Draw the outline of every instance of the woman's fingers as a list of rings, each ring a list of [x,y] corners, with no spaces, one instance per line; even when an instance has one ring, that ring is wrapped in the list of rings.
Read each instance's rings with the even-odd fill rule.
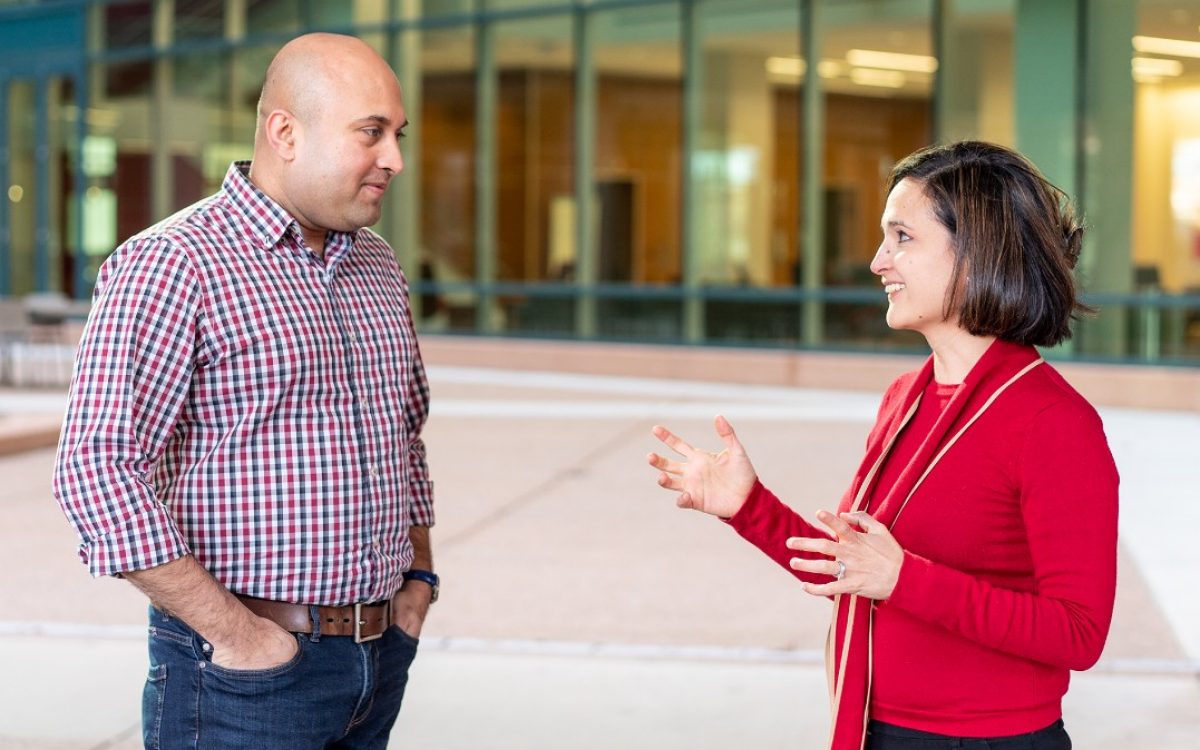
[[[672,490],[678,491],[682,491],[684,486],[681,478],[662,472],[658,477],[657,482],[661,487]]]
[[[674,474],[680,474],[683,470],[683,464],[672,460],[655,453],[648,454],[648,461],[650,465],[663,471]]]
[[[794,557],[789,560],[789,565],[792,569],[809,573],[827,575],[835,578],[843,569],[837,560],[827,559],[814,559]]]
[[[816,553],[829,556],[834,556],[837,551],[837,544],[831,540],[812,537],[793,537],[787,539],[785,544],[789,549],[806,552]]]
[[[715,427],[718,435],[731,452],[744,453],[744,449],[738,439],[732,426],[724,416],[718,415],[715,419]]]
[[[886,531],[887,527],[875,519],[869,514],[863,511],[851,513],[842,513],[841,518],[845,519],[848,523],[856,525],[866,533],[874,533],[880,531]]]
[[[673,450],[681,455],[688,457],[695,453],[695,449],[689,444],[664,427],[657,425],[652,428],[652,433],[660,440]]]
[[[825,510],[819,510],[816,515],[817,519],[832,531],[836,537],[843,540],[850,539],[854,533],[859,533],[845,519]]]

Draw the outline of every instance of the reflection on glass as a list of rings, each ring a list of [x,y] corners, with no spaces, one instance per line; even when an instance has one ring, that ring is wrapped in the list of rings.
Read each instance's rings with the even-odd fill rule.
[[[678,284],[682,278],[681,205],[683,87],[680,10],[677,5],[669,4],[598,12],[592,17],[595,39],[596,98],[595,113],[595,161],[598,281],[611,283]],[[600,315],[601,326],[607,325],[605,316]]]
[[[246,4],[246,29],[249,35],[282,32],[294,32],[301,29],[301,0],[249,0]]]
[[[701,98],[699,132],[692,177],[697,200],[693,251],[700,283],[708,286],[789,285],[795,282],[796,235],[799,177],[796,154],[799,108],[797,92],[804,73],[804,63],[799,54],[799,4],[778,0],[756,3],[752,9],[735,0],[713,0],[698,5],[701,57],[697,76]],[[724,317],[709,309],[710,328]]]
[[[90,177],[88,187],[112,190],[116,196],[116,242],[121,242],[151,224],[151,176],[150,86],[153,70],[149,60],[104,65],[93,79],[97,84],[93,89],[87,120],[89,136],[111,139],[115,145],[114,168],[108,174]]]
[[[224,29],[226,7],[228,3],[224,0],[174,0],[174,11],[175,17],[174,36],[177,41],[192,39],[217,38],[222,36]]]
[[[466,28],[443,31],[428,31],[420,33],[421,98],[418,117],[413,118],[412,128],[420,132],[420,269],[413,276],[420,281],[447,284],[464,284],[473,281],[475,273],[475,109],[476,93],[474,35]],[[420,308],[426,329],[471,329],[475,322],[475,298],[473,292],[454,290],[427,294],[422,298]]]
[[[1200,46],[1195,29],[1200,28],[1200,2],[1193,0],[1167,5],[1142,1],[1137,12],[1137,33],[1132,39],[1131,72],[1134,81],[1133,208],[1133,269],[1135,290],[1145,294],[1200,294]],[[1200,356],[1200,311],[1161,306],[1130,322],[1143,342],[1137,353],[1146,356]]]
[[[249,143],[253,131],[244,129],[251,124],[246,117],[235,119],[231,110],[229,52],[188,55],[175,62],[170,104],[161,115],[166,118],[165,131],[171,134],[169,141],[158,146],[170,150],[172,181],[172,213],[186,207],[215,191],[224,175],[224,167],[218,177],[212,164],[212,146],[217,145],[216,153],[220,153],[224,144]]]
[[[35,218],[37,194],[35,186],[36,169],[34,160],[35,106],[34,83],[19,79],[8,84],[8,111],[2,114],[7,117],[9,165],[7,192],[8,208],[10,251],[8,277],[11,293],[16,296],[35,291]]]
[[[148,0],[139,0],[132,2],[117,2],[104,6],[104,48],[109,49],[143,46],[149,46],[152,42],[152,3]]]
[[[497,207],[496,276],[500,280],[535,281],[546,279],[550,270],[562,277],[563,267],[549,268],[549,253],[556,215],[552,208],[556,199],[572,197],[574,70],[570,17],[566,16],[496,24],[496,67],[499,83],[497,121]]]
[[[866,0],[848,0],[830,7],[821,22],[820,77],[825,90],[825,139],[823,179],[823,282],[828,285],[876,287],[868,266],[880,239],[879,221],[886,197],[884,181],[895,162],[932,141],[933,76],[939,65],[932,52],[933,2],[873,2]],[[840,339],[868,336],[864,326],[826,316],[830,336]]]

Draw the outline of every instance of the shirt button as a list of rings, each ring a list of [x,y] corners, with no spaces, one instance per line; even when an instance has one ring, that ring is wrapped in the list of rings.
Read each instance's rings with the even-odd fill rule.
[[[378,478],[378,473],[377,469],[375,465],[368,465],[368,471],[370,476]]]

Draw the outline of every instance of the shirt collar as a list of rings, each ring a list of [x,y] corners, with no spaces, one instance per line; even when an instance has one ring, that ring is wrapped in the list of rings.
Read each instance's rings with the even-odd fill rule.
[[[222,190],[237,213],[249,227],[259,248],[270,250],[277,246],[285,234],[291,229],[298,241],[302,236],[299,224],[286,210],[251,181],[249,177],[251,161],[235,161],[230,166],[223,181]],[[341,256],[353,248],[358,232],[330,232],[327,242],[325,258],[330,259],[332,255]]]

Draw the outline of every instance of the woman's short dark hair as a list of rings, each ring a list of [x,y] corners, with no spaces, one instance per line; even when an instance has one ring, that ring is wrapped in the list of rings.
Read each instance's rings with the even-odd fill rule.
[[[888,193],[904,178],[920,183],[940,223],[951,233],[956,263],[945,306],[947,317],[957,311],[960,325],[972,335],[992,335],[1008,341],[1050,347],[1071,336],[1071,319],[1092,311],[1079,301],[1076,282],[1072,272],[1080,253],[1083,230],[1065,193],[1047,181],[1029,161],[1011,149],[977,140],[920,149],[897,164],[889,177]]]

